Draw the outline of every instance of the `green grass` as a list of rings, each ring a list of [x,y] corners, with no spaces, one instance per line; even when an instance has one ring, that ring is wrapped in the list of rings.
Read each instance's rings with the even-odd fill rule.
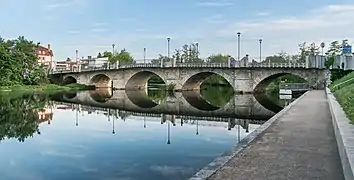
[[[95,88],[93,87],[80,84],[71,84],[62,86],[60,85],[50,84],[47,84],[43,85],[33,85],[27,86],[23,85],[7,86],[2,86],[0,87],[0,91],[7,92],[5,91],[18,92],[42,92],[61,91],[80,90],[90,90]]]
[[[353,124],[354,122],[354,76],[354,72],[353,72],[333,82],[330,86],[331,91],[333,92],[336,98],[345,112],[347,116],[351,121]]]

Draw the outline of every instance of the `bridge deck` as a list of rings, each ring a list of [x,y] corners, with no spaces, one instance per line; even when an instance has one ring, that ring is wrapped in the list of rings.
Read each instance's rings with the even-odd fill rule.
[[[240,179],[244,180],[249,179],[256,180],[261,179],[284,180],[295,179],[293,180],[304,179],[339,180],[344,179],[339,156],[333,130],[329,109],[324,91],[311,91],[274,123],[244,150],[238,154],[210,178],[214,180]]]

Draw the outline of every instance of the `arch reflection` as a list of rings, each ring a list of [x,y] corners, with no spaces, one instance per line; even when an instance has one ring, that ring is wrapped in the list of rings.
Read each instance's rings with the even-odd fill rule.
[[[64,98],[69,99],[73,99],[77,96],[77,92],[66,92],[68,93],[64,93],[63,96]]]
[[[228,103],[230,102],[234,95],[234,92],[232,87],[216,86],[209,86],[204,88],[199,91],[183,91],[182,94],[186,101],[191,105],[196,108],[200,110],[209,111],[214,111],[223,107]]]
[[[111,89],[107,88],[98,88],[98,89],[90,91],[89,92],[90,97],[95,101],[100,103],[104,103],[110,100],[113,95],[113,93]]]
[[[131,102],[139,107],[144,108],[152,108],[156,106],[162,102],[165,98],[167,94],[166,91],[159,89],[145,89],[147,90],[129,91],[125,91],[126,94],[128,98]]]

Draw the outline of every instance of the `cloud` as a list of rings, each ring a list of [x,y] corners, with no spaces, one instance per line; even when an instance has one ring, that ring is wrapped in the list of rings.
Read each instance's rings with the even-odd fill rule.
[[[79,34],[81,32],[77,30],[70,30],[66,32],[69,34]]]
[[[74,12],[78,12],[78,8],[79,9],[87,4],[87,0],[60,0],[62,1],[57,0],[57,2],[56,3],[48,4],[43,6],[43,10],[48,11],[56,11],[60,9],[73,8],[77,10]]]
[[[202,19],[202,21],[206,22],[204,23],[216,24],[225,23],[226,21],[224,15],[220,14],[218,14],[208,17]]]
[[[52,4],[48,4],[44,6],[46,10],[47,9],[48,10],[57,8],[66,7],[72,5],[75,1],[73,0],[69,0],[71,1],[66,1],[62,2],[58,3],[60,2]]]
[[[93,23],[92,26],[96,27],[100,26],[104,26],[108,24],[105,22],[95,22],[97,23]]]
[[[256,13],[256,16],[267,16],[271,15],[271,11],[263,11]]]
[[[104,28],[95,28],[90,30],[92,32],[104,32],[108,30]]]
[[[232,39],[233,42],[228,42],[229,46],[235,48],[236,34],[238,32],[242,32],[243,46],[243,53],[257,54],[257,43],[256,39],[262,38],[264,41],[264,53],[270,54],[282,51],[283,50],[290,53],[297,53],[298,49],[297,45],[302,42],[314,42],[319,43],[323,41],[327,44],[331,41],[336,40],[340,40],[345,38],[350,39],[354,39],[354,32],[351,27],[354,27],[354,19],[348,18],[354,16],[354,4],[344,4],[340,5],[329,5],[321,7],[317,9],[302,13],[302,16],[293,16],[277,17],[273,16],[265,20],[251,19],[232,23],[227,27],[219,28],[214,34],[214,38],[219,38]],[[244,42],[251,39],[255,39],[251,42]]]
[[[216,1],[216,0],[214,1],[208,1],[198,2],[194,5],[198,6],[211,7],[220,7],[231,6],[234,4],[230,2]]]

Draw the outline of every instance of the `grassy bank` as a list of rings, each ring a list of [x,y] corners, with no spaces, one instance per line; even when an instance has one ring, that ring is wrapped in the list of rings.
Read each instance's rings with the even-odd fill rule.
[[[90,90],[94,89],[94,86],[88,86],[80,84],[73,84],[65,85],[61,86],[61,85],[50,84],[46,84],[44,85],[33,85],[27,86],[23,85],[7,86],[2,86],[0,87],[0,91],[22,92],[44,92],[59,91],[63,91],[82,90]]]
[[[351,72],[351,73],[333,82],[330,87],[331,90],[334,94],[336,98],[345,112],[347,116],[351,121],[353,124],[354,122],[354,72]]]

